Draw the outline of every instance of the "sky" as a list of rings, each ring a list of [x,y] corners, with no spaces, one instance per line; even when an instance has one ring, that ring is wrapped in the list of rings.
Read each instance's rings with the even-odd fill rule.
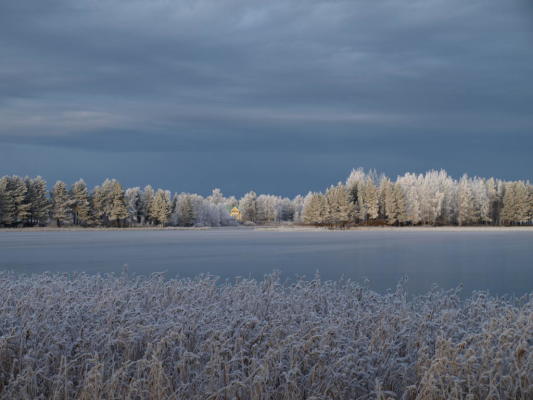
[[[174,191],[207,194],[216,186],[226,194],[240,195],[249,190],[290,196],[324,188],[345,179],[353,167],[373,168],[394,177],[407,171],[416,172],[443,168],[458,178],[463,173],[507,179],[533,179],[533,2],[520,0],[126,0],[6,0],[0,2],[0,174],[41,175],[52,185],[58,178],[71,183],[81,177],[94,186],[107,177],[118,178],[126,187],[150,184]]]

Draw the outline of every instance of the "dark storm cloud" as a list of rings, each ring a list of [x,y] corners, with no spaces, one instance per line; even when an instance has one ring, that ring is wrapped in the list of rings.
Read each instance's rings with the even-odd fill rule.
[[[468,172],[498,174],[482,165],[498,165],[501,176],[530,177],[533,171],[533,161],[512,165],[524,149],[533,148],[533,94],[532,9],[523,1],[483,0],[398,0],[302,1],[198,0],[194,1],[146,0],[22,0],[0,2],[0,142],[23,153],[24,146],[86,151],[87,164],[79,169],[79,175],[90,175],[89,161],[93,154],[135,152],[139,160],[151,153],[208,153],[224,164],[228,151],[240,153],[273,153],[277,162],[325,154],[346,159],[352,155],[354,166],[359,166],[363,153],[375,155],[366,165],[398,173],[407,168],[445,167],[452,170],[460,164]],[[435,146],[452,153],[438,165],[433,165]],[[0,171],[19,173],[0,158]],[[44,171],[46,164],[62,161],[44,159],[38,164]],[[160,170],[148,168],[146,176],[159,174]],[[280,179],[278,174],[261,179]],[[339,173],[333,167],[330,179]],[[25,173],[43,173],[26,169]]]

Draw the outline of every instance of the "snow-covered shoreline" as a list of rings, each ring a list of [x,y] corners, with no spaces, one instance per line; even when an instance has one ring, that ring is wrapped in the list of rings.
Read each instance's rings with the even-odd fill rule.
[[[327,231],[338,232],[361,231],[396,232],[533,232],[533,226],[403,226],[399,227],[393,226],[359,226],[342,229],[323,227],[284,224],[282,225],[267,225],[245,226],[223,227],[127,227],[123,228],[107,227],[63,227],[59,228],[53,227],[4,228],[0,228],[0,232],[38,232],[103,231],[193,231],[204,230],[217,231],[238,230],[261,231],[300,232],[323,232]]]
[[[72,398],[76,399],[109,398],[191,399],[402,398],[406,399],[483,398],[529,399],[533,394],[533,357],[530,333],[533,328],[533,294],[512,300],[475,293],[463,301],[456,290],[431,292],[413,299],[406,295],[401,282],[395,291],[382,295],[349,281],[302,280],[290,285],[282,285],[275,274],[260,281],[243,279],[222,284],[210,275],[193,279],[167,280],[155,273],[150,279],[122,275],[42,274],[24,276],[0,271],[0,398]]]
[[[286,231],[288,232],[293,231],[303,232],[308,231],[337,231],[367,231],[390,232],[399,232],[403,231],[410,232],[515,232],[519,231],[528,232],[533,232],[533,226],[463,226],[406,226],[402,227],[384,226],[362,226],[352,227],[345,229],[332,229],[324,227],[287,226],[256,226],[255,230]]]

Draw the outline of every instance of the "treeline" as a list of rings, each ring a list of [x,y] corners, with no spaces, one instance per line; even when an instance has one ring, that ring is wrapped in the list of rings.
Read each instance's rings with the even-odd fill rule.
[[[367,173],[361,168],[352,171],[345,184],[340,183],[331,187],[324,193],[310,193],[305,197],[303,213],[303,222],[307,224],[346,226],[351,224],[424,225],[519,225],[533,224],[533,187],[528,181],[504,181],[492,178],[486,179],[464,175],[458,180],[453,179],[443,170],[417,174],[407,173],[393,181],[385,175],[378,175],[374,170]]]
[[[7,227],[55,226],[110,227],[163,226],[230,226],[240,224],[261,224],[288,221],[311,225],[338,227],[361,225],[520,225],[533,224],[533,186],[527,181],[507,181],[464,176],[456,181],[443,170],[417,174],[407,173],[393,180],[374,171],[366,172],[361,168],[352,171],[346,182],[329,187],[325,192],[311,192],[304,197],[299,195],[292,199],[268,194],[257,195],[253,190],[239,199],[233,196],[225,197],[219,189],[214,189],[210,196],[204,197],[197,194],[175,193],[149,186],[124,189],[116,179],[107,179],[91,191],[82,179],[69,186],[59,180],[49,192],[45,181],[40,177],[32,178],[6,175],[0,179],[0,226]],[[231,217],[230,212],[236,206],[240,212],[239,218]]]
[[[296,205],[301,210],[304,199],[300,196],[293,200],[273,195],[257,195],[253,192],[249,192],[239,200],[233,196],[225,197],[219,189],[214,189],[211,195],[205,198],[197,194],[181,193],[172,195],[170,191],[147,186],[143,189],[137,187],[125,189],[116,179],[107,179],[100,185],[90,191],[83,179],[76,182],[69,188],[63,181],[58,181],[49,193],[45,179],[39,177],[33,178],[14,176],[5,176],[0,179],[0,226],[11,227],[53,226],[62,227],[69,226],[96,227],[181,226],[185,227],[200,226],[230,226],[242,223],[266,223],[295,220]],[[242,216],[238,219],[229,215],[233,207],[238,207]]]

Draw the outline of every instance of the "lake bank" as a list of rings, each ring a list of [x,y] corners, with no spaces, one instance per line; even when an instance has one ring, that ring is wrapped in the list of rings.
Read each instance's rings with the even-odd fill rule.
[[[156,226],[150,227],[146,226],[140,227],[64,227],[60,228],[54,227],[1,228],[0,232],[84,232],[107,231],[212,231],[235,230],[262,231],[298,232],[359,231],[398,232],[402,231],[411,232],[521,232],[533,232],[533,226],[357,226],[344,229],[299,225],[282,224],[282,225],[229,226],[219,227],[160,227]]]

